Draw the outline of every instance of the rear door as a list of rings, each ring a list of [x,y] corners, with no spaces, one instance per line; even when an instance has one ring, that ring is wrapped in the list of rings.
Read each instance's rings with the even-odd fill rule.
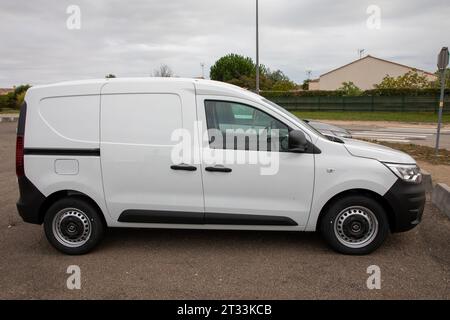
[[[101,157],[104,188],[107,205],[113,220],[130,223],[180,223],[203,222],[203,196],[200,170],[174,170],[171,153],[177,142],[172,141],[172,133],[182,128],[189,132],[193,131],[196,119],[195,108],[195,97],[193,84],[185,83],[171,83],[169,88],[161,83],[138,82],[134,85],[113,82],[106,85],[102,90],[101,109]]]

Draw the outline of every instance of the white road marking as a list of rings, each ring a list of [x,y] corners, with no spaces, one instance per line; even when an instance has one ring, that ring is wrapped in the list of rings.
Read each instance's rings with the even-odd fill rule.
[[[386,142],[392,142],[405,143],[409,143],[412,141],[408,140],[403,140],[387,139],[376,139],[374,140]]]
[[[398,138],[406,138],[420,140],[425,140],[429,136],[425,135],[412,135],[402,134],[382,133],[381,133],[361,132],[355,132],[351,135],[358,136],[365,136],[378,137],[383,138],[381,137]]]

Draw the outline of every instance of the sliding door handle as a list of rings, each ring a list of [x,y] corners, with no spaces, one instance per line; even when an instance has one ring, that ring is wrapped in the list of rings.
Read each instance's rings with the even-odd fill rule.
[[[231,168],[227,168],[222,166],[215,166],[213,167],[206,167],[205,170],[209,172],[221,172],[228,173],[232,172],[232,170]]]
[[[181,164],[179,165],[172,165],[171,168],[172,170],[179,171],[196,171],[197,169],[197,167],[185,164]]]

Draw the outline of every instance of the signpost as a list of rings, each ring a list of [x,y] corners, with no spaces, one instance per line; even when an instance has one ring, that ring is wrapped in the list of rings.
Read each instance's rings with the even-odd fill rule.
[[[446,73],[446,69],[449,63],[449,51],[447,47],[443,47],[438,57],[438,63],[437,65],[440,72],[441,82],[441,87],[439,107],[438,124],[436,142],[436,155],[438,155],[439,147],[440,133],[442,120],[442,116],[444,103],[444,96],[446,81],[445,75]]]
[[[256,0],[256,93],[259,94],[260,92],[260,87],[259,60],[259,4],[258,0]]]

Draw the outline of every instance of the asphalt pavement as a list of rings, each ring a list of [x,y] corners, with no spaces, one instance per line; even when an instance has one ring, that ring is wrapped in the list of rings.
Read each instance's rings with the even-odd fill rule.
[[[328,249],[323,240],[315,233],[254,232],[242,231],[151,230],[117,229],[108,231],[102,244],[92,253],[82,256],[66,256],[53,249],[46,240],[41,226],[26,224],[19,217],[15,207],[18,193],[14,169],[15,129],[16,123],[0,123],[0,299],[90,299],[94,298],[105,299],[145,299],[314,299],[383,299],[387,298],[410,299],[450,299],[450,220],[427,203],[423,222],[415,229],[407,233],[390,235],[382,247],[373,254],[361,257],[340,255]],[[81,273],[81,289],[71,290],[67,288],[67,268],[72,265],[80,266]],[[380,266],[381,273],[381,289],[368,290],[366,283],[368,278],[367,268],[372,265]]]

